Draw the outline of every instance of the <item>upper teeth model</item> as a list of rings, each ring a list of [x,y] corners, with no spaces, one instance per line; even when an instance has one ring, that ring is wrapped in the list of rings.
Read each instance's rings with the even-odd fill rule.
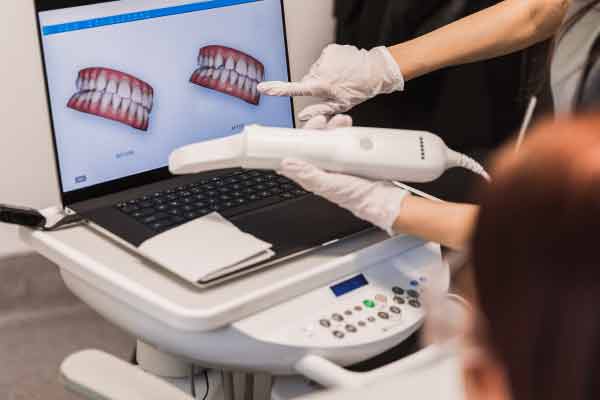
[[[228,47],[211,45],[200,49],[198,59],[198,67],[194,72],[190,80],[192,83],[230,95],[241,99],[253,105],[258,105],[260,101],[260,95],[257,89],[257,84],[263,81],[265,70],[264,66],[261,62],[250,56],[240,51]]]
[[[76,81],[77,91],[68,102],[67,106],[72,109],[121,122],[139,130],[148,131],[149,117],[153,107],[154,90],[149,84],[128,74],[108,68],[95,67],[81,70]]]

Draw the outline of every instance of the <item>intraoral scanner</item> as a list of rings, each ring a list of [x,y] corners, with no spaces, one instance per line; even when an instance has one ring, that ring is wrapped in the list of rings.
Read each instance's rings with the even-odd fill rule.
[[[170,159],[170,171],[175,174],[190,174],[228,168],[241,167],[249,169],[280,169],[283,160],[289,158],[305,160],[327,171],[348,174],[378,180],[400,181],[418,183],[435,181],[447,170],[458,167],[467,169],[489,180],[489,176],[482,166],[470,157],[449,149],[439,137],[429,132],[372,128],[342,128],[330,131],[302,130],[251,125],[246,127],[242,133],[229,137],[186,146],[174,152]]]

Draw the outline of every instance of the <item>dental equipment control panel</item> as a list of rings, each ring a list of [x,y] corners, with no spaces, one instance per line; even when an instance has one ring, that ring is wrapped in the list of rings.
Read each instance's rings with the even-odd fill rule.
[[[443,276],[439,261],[439,253],[423,247],[419,247],[381,262],[369,266],[362,271],[347,276],[266,311],[272,320],[277,320],[280,325],[272,327],[272,333],[267,335],[267,340],[315,348],[343,348],[348,346],[355,347],[395,337],[408,337],[420,327],[425,317],[424,299],[433,273]],[[268,324],[266,315],[259,323]]]
[[[421,294],[420,281],[413,281],[410,289],[404,284],[383,289],[370,288],[364,273],[330,288],[336,294],[340,289],[344,290],[359,283],[364,286],[334,307],[324,312],[318,321],[312,320],[303,327],[302,331],[308,338],[321,337],[331,337],[337,340],[367,339],[377,332],[387,332],[395,328],[399,329],[413,321],[420,320],[424,315],[420,299]]]

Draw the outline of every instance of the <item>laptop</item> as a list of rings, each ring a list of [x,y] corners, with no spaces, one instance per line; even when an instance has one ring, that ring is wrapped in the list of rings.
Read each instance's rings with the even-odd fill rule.
[[[234,169],[181,177],[171,176],[167,166],[170,153],[183,146],[239,133],[248,124],[294,127],[293,106],[290,99],[264,97],[257,92],[256,85],[264,80],[289,80],[289,66],[283,4],[282,0],[121,0],[105,1],[83,0],[35,0],[61,195],[65,209],[83,216],[94,228],[141,254],[144,244],[166,235],[195,234],[189,227],[200,219],[217,213],[243,232],[272,245],[270,257],[259,262],[193,281],[194,286],[207,287],[277,263],[372,227],[344,210],[310,193],[275,172]],[[189,269],[196,269],[197,255],[215,248],[202,248],[207,237],[197,236],[197,244],[178,259]],[[229,251],[226,240],[221,251]]]

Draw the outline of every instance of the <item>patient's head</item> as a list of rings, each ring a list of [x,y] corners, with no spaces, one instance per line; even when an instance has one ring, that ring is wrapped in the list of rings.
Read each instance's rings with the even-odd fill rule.
[[[486,356],[466,367],[471,398],[528,400],[543,399],[600,399],[600,117],[587,116],[575,120],[544,123],[532,134],[518,157],[511,148],[501,153],[495,164],[494,184],[482,194],[482,210],[472,245],[476,281],[482,317],[476,337]]]

